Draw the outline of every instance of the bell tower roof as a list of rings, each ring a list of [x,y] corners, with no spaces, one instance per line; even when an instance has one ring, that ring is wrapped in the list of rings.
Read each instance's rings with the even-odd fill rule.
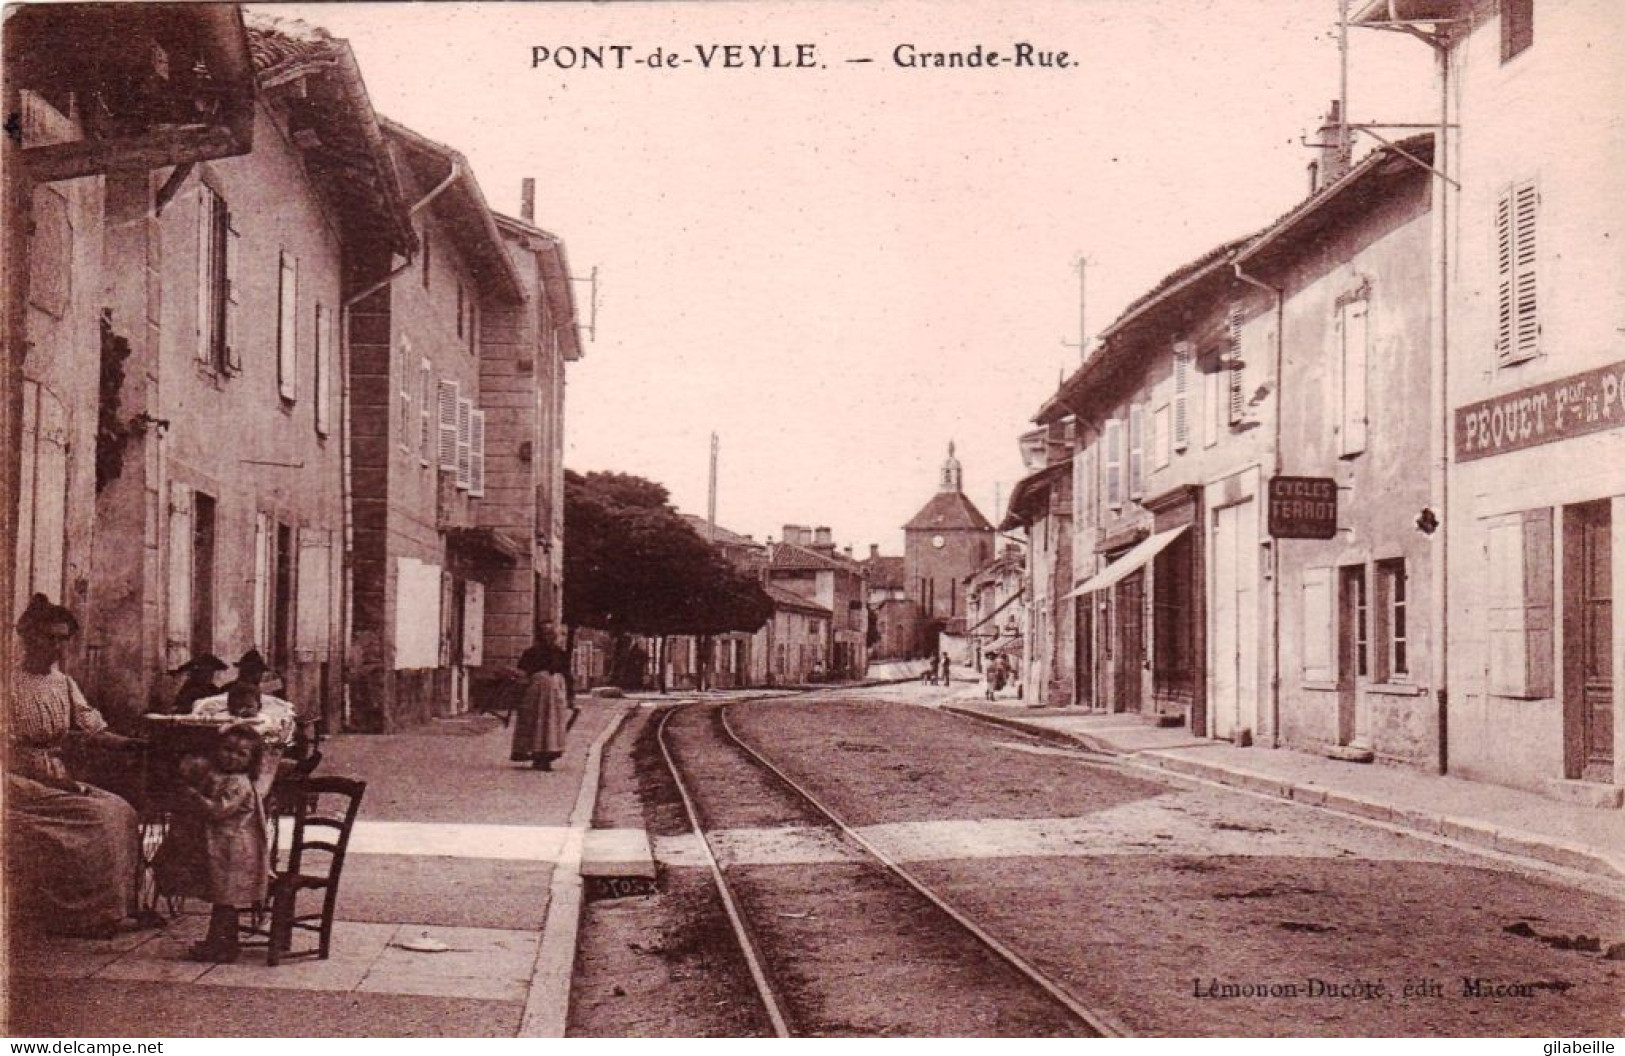
[[[939,482],[939,492],[963,492],[963,477],[962,466],[955,456],[955,444],[951,439],[948,445],[948,455],[942,466]]]

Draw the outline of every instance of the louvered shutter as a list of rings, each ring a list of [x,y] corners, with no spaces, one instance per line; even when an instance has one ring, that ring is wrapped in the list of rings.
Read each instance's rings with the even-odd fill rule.
[[[1497,273],[1498,288],[1496,349],[1498,358],[1502,363],[1513,362],[1514,305],[1513,286],[1514,232],[1512,212],[1512,194],[1508,192],[1501,196],[1496,209]]]
[[[1241,422],[1245,413],[1244,400],[1244,362],[1242,358],[1242,315],[1238,305],[1230,310],[1227,320],[1228,345],[1226,363],[1228,423],[1233,425]]]
[[[279,392],[282,399],[292,402],[297,396],[297,259],[284,249],[279,255],[279,287],[278,366]]]
[[[411,370],[411,341],[403,334],[397,349],[396,366],[400,420],[399,445],[402,450],[410,452],[418,433],[418,424],[412,413],[412,390],[414,386],[414,376]]]
[[[469,492],[471,496],[480,497],[484,496],[485,462],[485,428],[486,416],[483,410],[472,411],[470,426],[470,455]]]
[[[319,303],[315,309],[314,355],[315,367],[314,400],[315,404],[314,417],[315,429],[318,435],[326,436],[330,433],[331,374],[332,370],[331,357],[331,313]]]
[[[253,624],[254,645],[259,648],[268,642],[269,622],[269,611],[272,561],[271,550],[272,543],[269,518],[265,513],[258,513],[255,522],[254,555],[252,572]]]
[[[425,358],[420,365],[419,392],[420,446],[420,461],[425,466],[430,465],[435,456],[435,436],[436,428],[432,409],[435,398],[432,364]]]
[[[213,195],[208,187],[200,182],[196,192],[197,220],[196,314],[196,358],[203,363],[212,364],[212,329],[211,294],[213,287]]]
[[[1137,403],[1130,405],[1129,416],[1128,489],[1130,497],[1137,496],[1141,493],[1143,478],[1144,430],[1144,408],[1142,404]]]
[[[240,327],[240,236],[228,211],[225,215],[223,228],[225,239],[223,258],[225,273],[221,289],[216,292],[216,296],[223,296],[225,302],[221,309],[224,315],[223,350],[224,367],[229,374],[240,374],[242,370]]]
[[[439,382],[437,403],[438,419],[438,465],[441,470],[455,471],[457,467],[457,443],[458,439],[457,414],[459,399],[459,387],[457,382],[443,379]]]
[[[466,490],[469,486],[471,458],[472,406],[471,400],[459,398],[457,402],[456,437],[456,487]]]
[[[1189,391],[1191,352],[1189,346],[1181,345],[1175,348],[1173,359],[1174,396],[1173,401],[1173,450],[1185,451],[1189,440]]]
[[[1536,273],[1538,193],[1534,183],[1526,183],[1516,188],[1513,195],[1514,223],[1516,234],[1516,253],[1514,261],[1514,275],[1516,306],[1515,357],[1520,360],[1531,358],[1538,353],[1539,328]]]
[[[166,631],[166,662],[175,667],[189,658],[192,628],[193,518],[192,495],[189,488],[177,482],[171,482],[168,525],[168,565]]]
[[[1121,506],[1123,495],[1123,479],[1122,420],[1113,418],[1105,422],[1106,494],[1107,505],[1115,509]]]

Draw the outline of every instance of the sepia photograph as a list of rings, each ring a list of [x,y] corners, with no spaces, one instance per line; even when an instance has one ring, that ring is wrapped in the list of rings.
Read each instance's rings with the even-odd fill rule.
[[[1611,604],[1625,580],[1625,287],[1625,4],[1614,0],[501,0],[268,3],[25,0],[2,7],[3,368],[0,372],[0,730],[0,1033],[56,1053],[160,1053],[169,1039],[406,1038],[1528,1038],[1547,1056],[1610,1053],[1625,1030],[1625,631]]]

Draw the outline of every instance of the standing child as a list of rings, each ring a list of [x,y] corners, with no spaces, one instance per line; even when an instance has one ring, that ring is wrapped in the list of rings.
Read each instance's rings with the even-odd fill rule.
[[[209,757],[190,757],[181,763],[182,780],[174,819],[154,862],[154,870],[162,893],[207,899],[213,907],[205,940],[190,947],[189,958],[214,963],[234,963],[239,956],[238,910],[266,901],[270,858],[263,804],[251,778],[258,769],[263,749],[260,736],[252,726],[240,722],[222,729]]]

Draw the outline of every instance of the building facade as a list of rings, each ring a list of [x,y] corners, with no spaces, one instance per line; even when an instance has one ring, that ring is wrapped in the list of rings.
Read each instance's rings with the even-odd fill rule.
[[[961,634],[965,628],[966,607],[963,592],[964,578],[992,558],[994,528],[963,492],[963,468],[955,456],[952,442],[940,472],[937,492],[905,526],[904,588],[917,613],[916,655],[929,655],[934,649],[941,633]]]

